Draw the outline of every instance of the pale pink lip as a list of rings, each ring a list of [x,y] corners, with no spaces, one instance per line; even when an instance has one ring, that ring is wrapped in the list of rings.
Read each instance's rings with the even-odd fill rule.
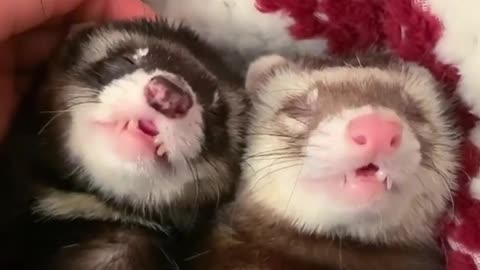
[[[144,119],[138,120],[128,120],[105,122],[95,122],[96,126],[100,126],[107,138],[107,143],[111,144],[114,151],[121,156],[130,159],[136,159],[139,157],[154,158],[157,152],[157,149],[159,145],[156,141],[156,136],[159,135],[159,130],[153,121]]]
[[[379,167],[374,164],[369,164],[356,169],[350,173],[348,173],[341,179],[314,180],[307,182],[311,192],[321,192],[330,196],[334,199],[340,199],[353,205],[371,202],[380,196],[387,193],[391,188],[392,183]]]

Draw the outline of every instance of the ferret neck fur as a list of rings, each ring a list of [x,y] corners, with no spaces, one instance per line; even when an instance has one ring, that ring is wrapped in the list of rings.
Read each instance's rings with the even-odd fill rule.
[[[236,230],[242,231],[253,236],[252,240],[262,236],[263,238],[269,235],[276,241],[283,238],[287,242],[296,239],[300,241],[306,241],[311,245],[315,246],[318,239],[336,239],[340,241],[350,241],[354,243],[360,243],[368,245],[381,246],[401,246],[424,247],[435,246],[435,235],[431,229],[435,225],[419,227],[419,231],[408,231],[406,227],[400,226],[389,229],[390,230],[379,231],[377,236],[372,237],[358,236],[352,233],[346,228],[339,227],[326,230],[317,230],[313,231],[298,226],[291,220],[282,217],[281,213],[274,211],[254,198],[247,196],[242,196],[242,188],[240,188],[235,201],[227,207],[223,217]],[[421,232],[424,236],[420,242],[417,235]],[[274,246],[280,246],[282,243],[275,243]],[[281,235],[283,237],[277,238]]]
[[[418,245],[391,244],[385,243],[367,243],[358,241],[348,237],[340,237],[336,235],[326,235],[310,234],[297,231],[287,224],[272,216],[271,211],[260,206],[249,203],[244,203],[239,205],[231,204],[221,212],[221,217],[225,222],[218,227],[211,240],[219,245],[220,250],[236,247],[252,251],[261,250],[274,257],[288,258],[298,262],[302,262],[308,265],[320,265],[330,269],[335,269],[340,265],[350,269],[360,269],[359,265],[371,265],[373,269],[381,269],[400,260],[407,265],[412,265],[419,262],[431,262],[438,259],[439,253],[435,247],[426,247]]]
[[[66,220],[79,219],[109,221],[138,225],[165,233],[169,232],[167,228],[152,220],[145,219],[144,217],[134,215],[115,209],[96,197],[95,195],[78,192],[67,192],[51,188],[47,188],[38,196],[36,201],[32,208],[34,213],[46,219],[54,218]]]

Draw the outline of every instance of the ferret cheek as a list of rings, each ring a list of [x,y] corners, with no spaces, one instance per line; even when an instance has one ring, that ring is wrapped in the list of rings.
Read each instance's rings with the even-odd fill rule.
[[[185,159],[195,159],[200,153],[205,140],[206,140],[203,127],[203,124],[199,124],[195,125],[189,125],[178,127],[178,129],[168,134],[164,134],[164,142],[169,153],[169,160],[174,163],[184,163]]]

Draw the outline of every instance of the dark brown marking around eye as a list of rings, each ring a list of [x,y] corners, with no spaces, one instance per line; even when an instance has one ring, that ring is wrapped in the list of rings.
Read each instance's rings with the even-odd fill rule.
[[[135,65],[136,63],[134,59],[132,59],[134,58],[128,55],[122,55],[121,58],[130,64]]]
[[[280,113],[283,113],[293,118],[303,118],[308,117],[312,115],[312,105],[307,102],[307,98],[304,96],[300,96],[302,97],[297,97],[291,98],[285,101],[284,106],[280,111]]]

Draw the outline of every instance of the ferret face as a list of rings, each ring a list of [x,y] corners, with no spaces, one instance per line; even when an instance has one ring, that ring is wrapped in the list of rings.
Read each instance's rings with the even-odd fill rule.
[[[54,79],[55,83],[50,89],[61,89],[62,93],[56,95],[53,108],[58,111],[64,111],[69,115],[62,121],[56,121],[51,125],[62,125],[65,132],[62,143],[68,159],[79,166],[76,172],[85,175],[89,186],[111,197],[125,199],[137,204],[168,202],[184,192],[184,186],[200,179],[208,181],[221,179],[228,165],[225,156],[238,152],[237,140],[228,130],[229,115],[234,114],[226,101],[228,95],[225,83],[221,82],[180,43],[148,33],[152,26],[146,25],[144,32],[112,28],[105,27],[91,32],[81,40],[78,46],[70,48],[74,61],[66,65],[65,76]],[[218,183],[210,183],[214,188]]]
[[[279,56],[267,56],[259,59],[251,65],[247,78],[247,88],[254,94],[252,124],[247,142],[248,147],[244,169],[245,186],[240,193],[269,209],[301,231],[329,234],[346,235],[366,241],[410,241],[421,242],[429,240],[435,220],[444,209],[454,187],[458,143],[449,119],[444,113],[448,105],[441,97],[439,88],[425,69],[405,63],[395,63],[382,68],[343,65],[326,67],[309,61],[289,62]]]

